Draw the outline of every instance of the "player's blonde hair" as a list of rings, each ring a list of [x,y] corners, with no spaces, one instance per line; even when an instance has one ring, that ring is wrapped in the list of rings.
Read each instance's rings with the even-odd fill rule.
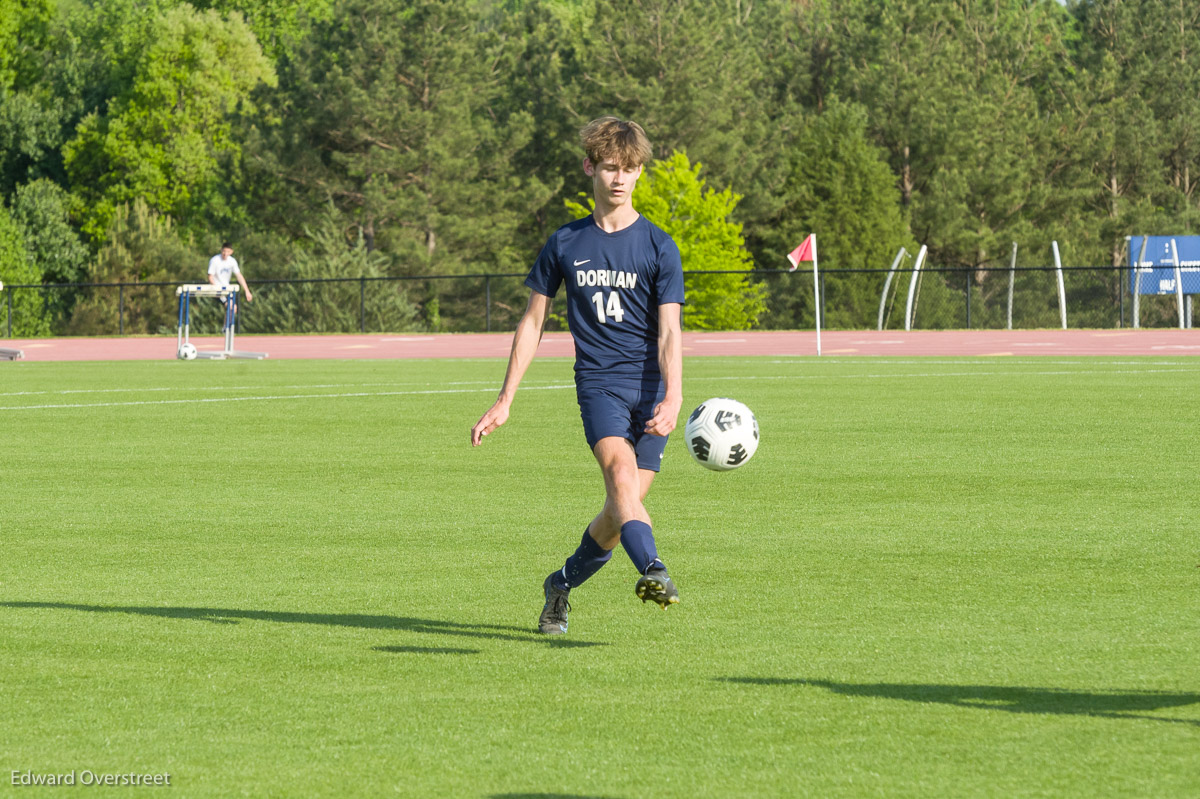
[[[588,123],[580,132],[582,144],[586,155],[593,164],[598,164],[606,160],[610,160],[624,167],[638,167],[651,160],[652,154],[651,146],[643,128],[634,121],[623,121],[614,116],[603,116]]]

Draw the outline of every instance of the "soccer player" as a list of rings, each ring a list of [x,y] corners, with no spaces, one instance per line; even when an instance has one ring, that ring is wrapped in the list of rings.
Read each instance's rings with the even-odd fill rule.
[[[609,116],[594,120],[581,130],[584,173],[592,179],[595,208],[591,215],[561,227],[547,240],[525,282],[531,291],[526,311],[517,325],[506,375],[497,400],[470,431],[474,447],[507,420],[518,385],[535,355],[554,296],[565,285],[568,322],[576,347],[575,380],[585,436],[602,472],[606,494],[603,508],[587,527],[577,550],[542,584],[545,602],[538,624],[542,634],[563,634],[568,630],[569,593],[598,571],[620,543],[641,575],[634,586],[637,597],[666,607],[679,601],[678,592],[658,554],[650,519],[643,502],[658,471],[669,433],[674,429],[682,403],[681,307],[685,299],[680,251],[671,238],[633,209],[630,196],[652,152],[644,130],[636,123]]]

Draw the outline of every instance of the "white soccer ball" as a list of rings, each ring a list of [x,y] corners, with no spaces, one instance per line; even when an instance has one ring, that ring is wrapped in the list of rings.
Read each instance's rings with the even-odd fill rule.
[[[197,358],[197,352],[195,346],[189,343],[183,343],[179,349],[177,356],[179,359],[186,360],[192,360]]]
[[[741,402],[728,398],[713,398],[699,405],[689,417],[685,427],[685,442],[689,452],[695,461],[706,468],[718,471],[732,470],[746,464],[756,451],[759,441],[759,430],[756,418],[751,410]]]

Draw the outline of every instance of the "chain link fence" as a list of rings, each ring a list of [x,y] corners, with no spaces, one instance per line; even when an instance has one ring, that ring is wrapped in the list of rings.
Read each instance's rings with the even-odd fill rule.
[[[512,331],[528,302],[523,273],[432,276],[253,281],[253,302],[240,302],[237,331],[250,334],[456,332]],[[830,329],[1028,329],[1061,327],[1062,317],[1056,270],[1052,268],[949,269],[929,267],[915,272],[911,269],[883,270],[823,270],[820,275],[823,328]],[[29,336],[28,329],[51,335],[175,335],[179,319],[175,282],[5,285],[0,300],[0,333],[8,338]],[[1072,328],[1117,328],[1134,326],[1128,267],[1063,267],[1066,326]],[[684,272],[689,286],[711,274],[743,274],[767,287],[767,309],[755,327],[762,329],[810,329],[814,326],[811,271]],[[1174,295],[1141,295],[1138,321],[1142,327],[1175,327],[1181,324]],[[192,307],[192,331],[199,334],[220,333],[223,313],[218,302],[201,300]],[[561,294],[552,311],[548,330],[566,329]],[[21,308],[41,309],[34,326],[21,316]],[[682,322],[688,330],[687,307]]]

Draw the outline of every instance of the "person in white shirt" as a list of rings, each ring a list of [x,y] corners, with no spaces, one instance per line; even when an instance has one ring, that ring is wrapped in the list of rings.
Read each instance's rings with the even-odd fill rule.
[[[253,296],[241,272],[237,261],[233,256],[233,248],[229,242],[223,242],[220,253],[210,259],[208,269],[208,280],[210,284],[220,287],[226,287],[230,285],[230,278],[235,277],[248,302],[252,302]],[[235,303],[234,310],[236,314],[237,307]]]

